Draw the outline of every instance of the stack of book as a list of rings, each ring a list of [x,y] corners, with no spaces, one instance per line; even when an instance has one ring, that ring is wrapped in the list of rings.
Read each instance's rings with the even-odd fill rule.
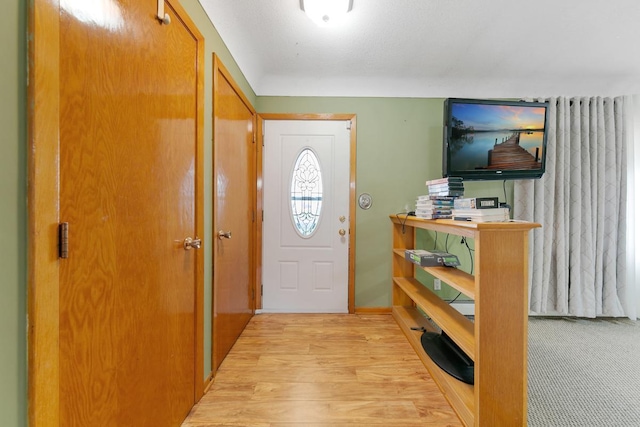
[[[452,219],[452,212],[454,205],[454,201],[455,197],[451,196],[442,196],[425,195],[417,197],[415,215],[420,218],[427,219]]]
[[[426,181],[426,185],[428,189],[428,195],[419,196],[416,202],[416,208],[415,215],[420,218],[427,219],[451,219],[454,204],[454,200],[462,196],[464,191],[462,180],[460,177],[448,177]]]
[[[435,196],[452,197],[462,197],[464,193],[464,187],[462,178],[458,177],[447,177],[443,178],[425,181],[428,189],[429,195]]]
[[[499,202],[497,197],[482,197],[480,198],[460,198],[455,200],[452,211],[452,216],[454,220],[470,221],[477,222],[506,221],[510,219],[509,214],[509,208],[499,208]]]

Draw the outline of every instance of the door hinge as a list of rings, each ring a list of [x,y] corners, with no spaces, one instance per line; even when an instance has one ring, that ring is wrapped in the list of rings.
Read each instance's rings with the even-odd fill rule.
[[[352,121],[350,120],[346,122],[346,128],[347,130],[351,130],[352,126]]]
[[[255,301],[255,289],[256,288],[252,289],[252,300]]]
[[[262,210],[262,222],[264,222],[264,210]]]
[[[58,236],[59,242],[59,258],[64,259],[68,259],[68,236],[69,222],[64,222],[59,224],[59,231]]]
[[[264,286],[262,283],[261,286],[260,295],[263,296],[264,294]]]

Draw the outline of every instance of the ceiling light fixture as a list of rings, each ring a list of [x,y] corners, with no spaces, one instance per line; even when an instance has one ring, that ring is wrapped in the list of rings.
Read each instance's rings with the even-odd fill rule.
[[[352,10],[353,4],[353,0],[300,0],[300,7],[308,16],[312,20],[319,26],[326,26],[335,24],[345,17],[348,12]]]

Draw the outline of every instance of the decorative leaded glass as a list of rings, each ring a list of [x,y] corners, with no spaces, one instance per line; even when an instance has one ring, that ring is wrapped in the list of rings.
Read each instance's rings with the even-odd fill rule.
[[[303,237],[310,237],[316,229],[319,222],[321,213],[323,192],[322,179],[322,175],[318,159],[315,153],[309,148],[304,148],[297,157],[293,171],[291,182],[291,211],[293,222],[298,233]]]

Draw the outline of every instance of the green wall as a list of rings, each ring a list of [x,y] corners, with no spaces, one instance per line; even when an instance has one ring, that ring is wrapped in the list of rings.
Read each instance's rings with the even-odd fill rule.
[[[26,426],[26,384],[27,380],[26,333],[26,258],[27,254],[26,235],[26,50],[26,2],[18,0],[5,0],[0,20],[0,89],[0,316],[0,424],[4,426]]]
[[[367,193],[372,194],[373,204],[369,210],[356,209],[356,307],[388,307],[391,302],[391,228],[389,215],[415,209],[415,200],[418,195],[426,194],[425,180],[441,177],[443,99],[394,98],[258,97],[257,108],[259,113],[355,113],[357,117],[357,131],[356,194]],[[494,195],[504,201],[502,182],[485,182],[481,183],[465,183],[465,194],[471,196]],[[467,249],[459,241],[450,243],[449,249],[460,257],[469,266]],[[443,283],[442,297],[447,298],[451,293]],[[509,187],[507,191],[508,195],[513,194]]]

